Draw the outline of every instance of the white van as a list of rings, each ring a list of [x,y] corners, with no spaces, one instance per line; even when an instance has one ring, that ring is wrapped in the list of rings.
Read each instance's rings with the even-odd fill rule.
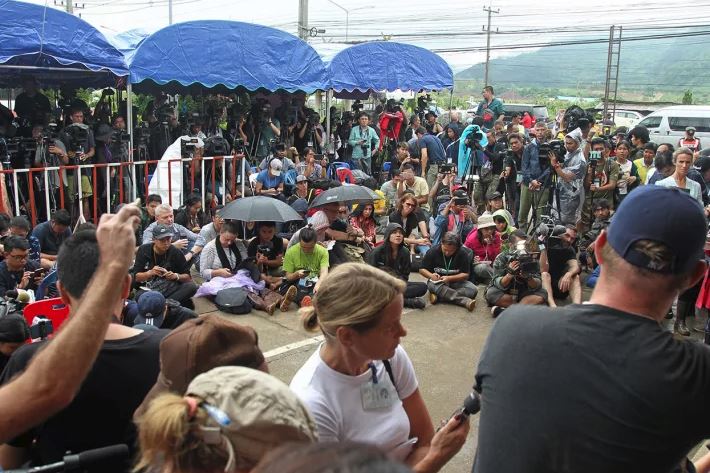
[[[662,108],[650,114],[643,119],[638,124],[646,127],[649,131],[651,141],[658,144],[663,143],[670,143],[677,147],[678,142],[685,134],[686,127],[693,126],[696,130],[695,136],[700,139],[705,147],[710,143],[710,106],[681,105]]]

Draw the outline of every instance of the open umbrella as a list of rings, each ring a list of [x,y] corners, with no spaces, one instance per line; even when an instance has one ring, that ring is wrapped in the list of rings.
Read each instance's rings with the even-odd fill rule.
[[[275,198],[263,196],[252,196],[238,199],[229,203],[219,212],[219,216],[225,219],[229,219],[245,221],[262,221],[285,222],[297,220],[302,220],[301,216],[287,204]]]
[[[343,202],[344,203],[352,203],[356,202],[365,203],[371,203],[375,200],[379,200],[383,198],[365,186],[356,185],[343,185],[326,190],[316,197],[311,204],[310,208],[318,207],[333,203]]]

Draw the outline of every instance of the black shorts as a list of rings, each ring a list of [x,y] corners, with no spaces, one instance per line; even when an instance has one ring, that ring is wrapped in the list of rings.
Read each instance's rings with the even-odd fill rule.
[[[556,277],[558,275],[551,275],[551,282],[553,293],[553,298],[563,300],[567,299],[569,296],[569,291],[562,292],[559,288],[559,281],[564,274]]]

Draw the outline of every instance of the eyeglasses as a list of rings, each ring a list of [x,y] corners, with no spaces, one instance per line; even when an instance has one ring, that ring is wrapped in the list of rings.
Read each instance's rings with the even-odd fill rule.
[[[22,261],[28,259],[28,255],[26,254],[24,255],[9,255],[9,258],[14,260],[17,261]]]

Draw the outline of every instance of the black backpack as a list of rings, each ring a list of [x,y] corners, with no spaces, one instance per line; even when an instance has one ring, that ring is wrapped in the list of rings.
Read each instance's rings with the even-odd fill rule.
[[[248,296],[247,291],[242,288],[236,287],[219,290],[216,295],[214,302],[218,309],[222,311],[234,314],[246,314],[252,311],[253,306]]]

